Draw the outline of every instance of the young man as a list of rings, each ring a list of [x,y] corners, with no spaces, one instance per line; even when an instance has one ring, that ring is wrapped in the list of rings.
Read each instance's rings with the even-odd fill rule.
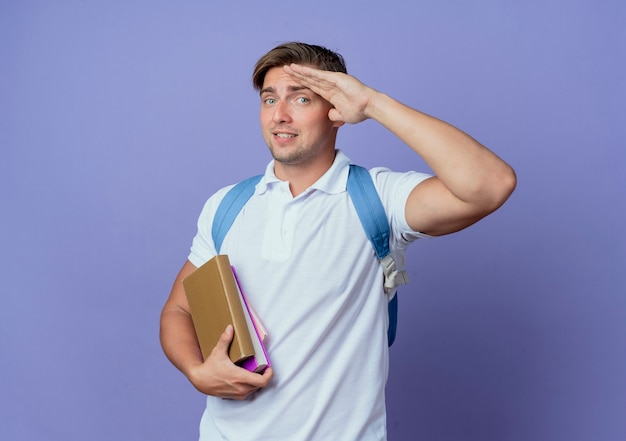
[[[229,325],[206,361],[201,357],[181,280],[217,253],[211,237],[212,216],[230,186],[219,191],[207,201],[198,221],[198,230],[187,261],[176,279],[161,316],[161,341],[165,354],[199,391],[209,396],[200,427],[200,440],[386,440],[386,421],[384,391],[388,373],[387,312],[382,270],[346,191],[349,159],[334,146],[339,126],[372,119],[383,125],[429,164],[435,177],[414,172],[396,173],[380,167],[370,171],[391,226],[390,247],[397,263],[403,264],[406,247],[417,238],[452,233],[473,224],[502,205],[516,186],[515,174],[509,166],[468,135],[446,123],[408,107],[348,76],[341,56],[323,47],[292,42],[274,48],[258,61],[252,80],[261,97],[260,117],[262,133],[273,157],[254,193],[230,229],[219,252],[228,255],[248,296],[269,332],[268,351],[273,366],[260,376],[233,365],[226,354],[234,332]]]

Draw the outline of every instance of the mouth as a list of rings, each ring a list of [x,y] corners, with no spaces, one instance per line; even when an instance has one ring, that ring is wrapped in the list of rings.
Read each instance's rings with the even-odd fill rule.
[[[273,132],[273,135],[278,138],[281,139],[291,139],[296,137],[297,135],[293,133],[285,132]]]
[[[279,138],[293,138],[297,136],[293,134],[280,133],[274,134]]]

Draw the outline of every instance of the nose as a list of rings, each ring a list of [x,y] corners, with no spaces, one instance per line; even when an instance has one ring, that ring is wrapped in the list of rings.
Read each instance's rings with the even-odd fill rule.
[[[284,101],[279,101],[275,106],[273,116],[273,121],[276,123],[282,123],[291,121],[290,111],[288,103]]]

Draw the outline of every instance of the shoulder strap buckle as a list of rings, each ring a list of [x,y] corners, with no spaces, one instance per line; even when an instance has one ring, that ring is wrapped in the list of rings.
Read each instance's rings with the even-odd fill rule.
[[[409,280],[407,273],[403,270],[398,270],[396,267],[396,263],[391,254],[390,254],[379,260],[383,269],[384,279],[384,289],[387,294],[391,293],[395,288],[399,286],[408,284]]]

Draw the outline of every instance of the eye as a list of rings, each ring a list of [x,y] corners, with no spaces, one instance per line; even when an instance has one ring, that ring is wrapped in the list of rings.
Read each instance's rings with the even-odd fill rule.
[[[263,101],[264,104],[266,105],[270,105],[275,104],[276,100],[273,98],[265,98]]]
[[[310,99],[306,97],[302,96],[303,97],[298,97],[296,100],[297,103],[301,104],[305,104],[311,101],[310,100]]]

